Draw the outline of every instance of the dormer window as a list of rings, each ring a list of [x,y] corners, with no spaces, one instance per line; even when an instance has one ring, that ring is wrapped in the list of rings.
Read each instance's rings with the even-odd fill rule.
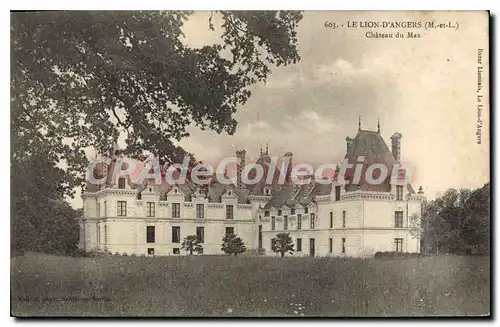
[[[149,191],[150,192],[152,192],[152,188],[150,186]]]
[[[282,214],[282,210],[280,210],[282,209],[278,210],[278,216],[281,216]]]
[[[291,208],[291,213],[292,215],[295,214],[295,208]]]
[[[307,215],[308,211],[308,207],[305,207],[304,209],[304,213],[306,213]]]
[[[267,209],[264,214],[265,217],[269,217],[270,213]]]
[[[396,185],[396,200],[398,201],[402,201],[403,199],[403,186],[401,185]]]
[[[174,194],[177,194],[177,189],[174,189]]]
[[[126,183],[125,178],[122,177],[118,179],[118,188],[121,189],[125,189],[125,185]]]
[[[270,195],[270,189],[269,188],[265,188],[264,191],[265,195]]]

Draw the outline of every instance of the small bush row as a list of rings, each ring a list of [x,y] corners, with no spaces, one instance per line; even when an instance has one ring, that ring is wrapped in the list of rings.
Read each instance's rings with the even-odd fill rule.
[[[413,258],[422,257],[426,255],[423,253],[413,253],[399,252],[391,251],[388,251],[384,252],[376,252],[374,256],[376,258]]]

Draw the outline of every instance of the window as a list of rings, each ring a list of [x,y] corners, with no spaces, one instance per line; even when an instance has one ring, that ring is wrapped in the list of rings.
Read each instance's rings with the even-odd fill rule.
[[[278,210],[278,216],[281,216],[282,214],[282,210],[280,210],[282,209]]]
[[[204,204],[197,204],[196,207],[196,218],[204,218]]]
[[[335,186],[335,201],[340,201],[341,187],[342,186]]]
[[[180,203],[172,203],[172,217],[175,218],[180,218]]]
[[[180,249],[178,248],[173,248],[173,254],[180,254]]]
[[[302,240],[301,238],[297,238],[297,242],[296,240],[297,246],[297,252],[301,252],[302,250]]]
[[[333,212],[330,212],[330,228],[333,228]]]
[[[288,216],[285,215],[284,218],[284,230],[288,230]]]
[[[147,243],[155,243],[155,226],[147,226]]]
[[[329,238],[329,252],[332,253],[333,251],[333,238]]]
[[[226,227],[225,234],[226,232],[226,235],[234,234],[234,227]]]
[[[197,227],[196,229],[196,233],[197,239],[200,243],[204,243],[204,227]]]
[[[346,226],[346,211],[342,211],[342,227],[345,228]]]
[[[269,217],[270,213],[267,209],[264,213],[264,217]]]
[[[148,255],[154,255],[154,248],[148,248],[147,251]]]
[[[172,243],[180,243],[180,227],[178,226],[172,226]]]
[[[155,203],[153,202],[147,202],[147,217],[155,217]]]
[[[97,243],[100,244],[101,235],[100,234],[100,226],[97,226],[96,230],[97,234]]]
[[[403,199],[403,186],[401,185],[396,185],[396,200],[398,201],[402,201]]]
[[[118,179],[118,188],[121,189],[125,189],[125,178],[122,177]]]
[[[107,244],[108,242],[108,234],[107,225],[104,225],[104,243]]]
[[[262,247],[262,225],[259,225],[258,228],[258,249],[261,249]]]
[[[104,201],[104,217],[107,217],[107,201]]]
[[[395,214],[395,227],[398,228],[402,228],[403,226],[403,211],[396,211]]]
[[[276,225],[275,222],[275,216],[272,216],[271,219],[271,230],[275,230]]]
[[[226,219],[232,219],[234,218],[233,205],[226,205]]]
[[[294,215],[295,213],[295,208],[291,208],[291,214]]]
[[[262,220],[262,215],[259,215],[259,220]]]
[[[302,227],[302,216],[303,215],[299,214],[297,216],[297,229],[299,229],[299,231]]]
[[[117,204],[117,215],[120,216],[126,216],[127,214],[127,208],[126,201],[118,201]]]
[[[100,217],[100,203],[97,203],[96,214],[97,217]]]
[[[308,207],[305,207],[304,209],[304,213],[306,213],[307,215],[308,211]]]
[[[395,247],[395,251],[398,252],[402,252],[403,250],[403,238],[396,238],[394,239]]]
[[[310,215],[310,229],[314,229],[315,227],[315,215],[316,214],[312,213]]]
[[[342,238],[342,244],[341,253],[345,253],[346,251],[345,244],[346,246],[346,239],[344,238]]]

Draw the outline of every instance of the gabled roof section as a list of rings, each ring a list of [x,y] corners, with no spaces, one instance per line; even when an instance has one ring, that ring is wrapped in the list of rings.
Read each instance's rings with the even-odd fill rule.
[[[223,195],[220,197],[229,198],[237,198],[237,193],[236,193],[234,188],[232,187],[227,187]]]
[[[176,184],[177,185],[173,185],[170,190],[167,194],[167,196],[178,196],[180,195],[185,196],[185,193],[181,190],[180,186]]]
[[[144,186],[140,192],[142,195],[159,195],[162,193],[157,191],[159,190],[153,186],[155,186],[156,185],[152,184],[147,184],[142,186]]]
[[[212,179],[212,183],[208,186],[208,194],[209,202],[222,203],[222,198],[230,189],[232,194],[234,192],[234,196],[238,198],[238,204],[247,204],[249,203],[247,199],[248,193],[249,195],[249,190],[245,189],[237,189],[235,185],[233,184],[226,185],[219,182],[215,179]]]

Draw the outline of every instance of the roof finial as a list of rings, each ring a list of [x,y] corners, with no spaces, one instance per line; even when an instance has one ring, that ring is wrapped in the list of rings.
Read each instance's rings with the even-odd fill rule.
[[[358,131],[361,131],[361,116],[359,116],[358,119]]]
[[[263,155],[262,144],[260,144],[260,156],[262,156]]]
[[[268,142],[266,142],[266,149],[265,154],[268,155]]]
[[[378,117],[377,130],[379,134],[380,132],[380,121]]]

